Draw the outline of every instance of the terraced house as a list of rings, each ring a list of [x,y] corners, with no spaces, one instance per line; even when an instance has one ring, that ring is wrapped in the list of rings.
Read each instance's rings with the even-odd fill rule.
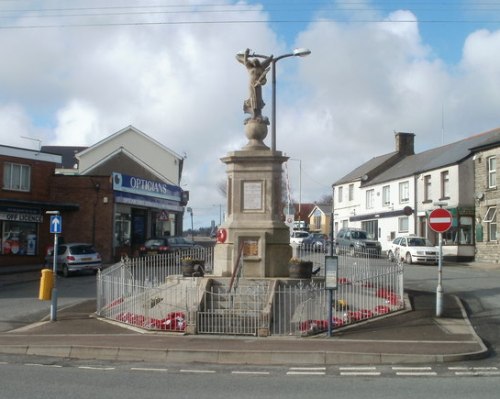
[[[495,129],[452,143],[415,154],[414,149],[414,133],[395,133],[396,147],[394,152],[373,158],[334,183],[335,230],[347,226],[363,228],[382,243],[383,250],[387,249],[391,241],[398,235],[412,234],[427,237],[436,245],[439,236],[428,227],[427,220],[429,213],[440,203],[453,214],[452,227],[443,236],[443,252],[446,259],[464,261],[480,258],[497,261],[498,247],[496,232],[496,204],[499,198],[496,187],[496,156],[500,143],[500,129]]]

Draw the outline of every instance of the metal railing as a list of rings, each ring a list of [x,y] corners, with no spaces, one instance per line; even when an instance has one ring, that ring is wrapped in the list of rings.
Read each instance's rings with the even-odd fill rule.
[[[142,328],[159,330],[184,331],[191,326],[190,332],[202,334],[287,335],[306,335],[326,330],[330,303],[322,276],[324,253],[312,252],[308,255],[320,272],[310,280],[278,279],[240,279],[238,284],[229,289],[230,279],[213,276],[186,278],[180,277],[180,261],[150,257],[135,259],[124,259],[120,263],[98,274],[98,315]],[[403,291],[403,266],[383,258],[360,255],[355,257],[347,255],[339,255],[338,270],[338,287],[333,292],[333,327],[337,328],[392,312],[404,308]],[[209,253],[205,260],[210,272],[213,264],[213,253]]]

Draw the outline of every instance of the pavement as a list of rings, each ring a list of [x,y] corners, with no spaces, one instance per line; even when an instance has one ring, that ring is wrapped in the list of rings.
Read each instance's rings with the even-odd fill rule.
[[[340,364],[409,364],[438,363],[488,358],[489,350],[472,327],[460,298],[445,294],[443,298],[443,312],[441,317],[436,317],[436,293],[406,290],[408,309],[334,331],[331,338],[323,334],[305,337],[292,336],[282,337],[273,336],[269,337],[186,335],[182,333],[144,331],[97,317],[95,300],[88,300],[71,307],[58,309],[56,321],[45,320],[16,330],[0,333],[0,353],[15,355],[33,355],[79,359],[90,359],[114,361],[138,361],[158,363],[194,363],[272,365],[295,365],[322,366]],[[1,275],[2,279],[12,275]]]

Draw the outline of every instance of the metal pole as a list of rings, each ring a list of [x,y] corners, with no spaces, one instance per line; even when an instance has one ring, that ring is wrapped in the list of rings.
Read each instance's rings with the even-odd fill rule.
[[[302,221],[301,208],[301,194],[302,178],[302,174],[301,159],[299,159],[299,221]]]
[[[56,287],[57,281],[57,266],[58,244],[58,235],[56,232],[54,235],[53,264],[53,285],[51,298],[50,315],[50,321],[57,321],[57,285]]]
[[[329,303],[328,310],[328,332],[327,336],[330,337],[332,336],[332,330],[333,306],[333,291],[332,289],[328,289],[328,305]]]
[[[271,62],[272,68],[272,111],[271,134],[271,147],[272,153],[276,153],[276,64],[277,58]]]
[[[442,256],[443,258],[442,249],[442,233],[439,233],[439,248],[438,271],[438,283],[436,293],[436,314],[437,318],[442,316],[443,308],[443,298],[442,275]]]

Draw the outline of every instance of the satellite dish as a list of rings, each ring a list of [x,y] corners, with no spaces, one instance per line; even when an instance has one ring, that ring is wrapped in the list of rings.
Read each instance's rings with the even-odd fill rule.
[[[484,193],[482,192],[476,192],[475,195],[476,200],[480,201],[481,200],[484,198]]]

